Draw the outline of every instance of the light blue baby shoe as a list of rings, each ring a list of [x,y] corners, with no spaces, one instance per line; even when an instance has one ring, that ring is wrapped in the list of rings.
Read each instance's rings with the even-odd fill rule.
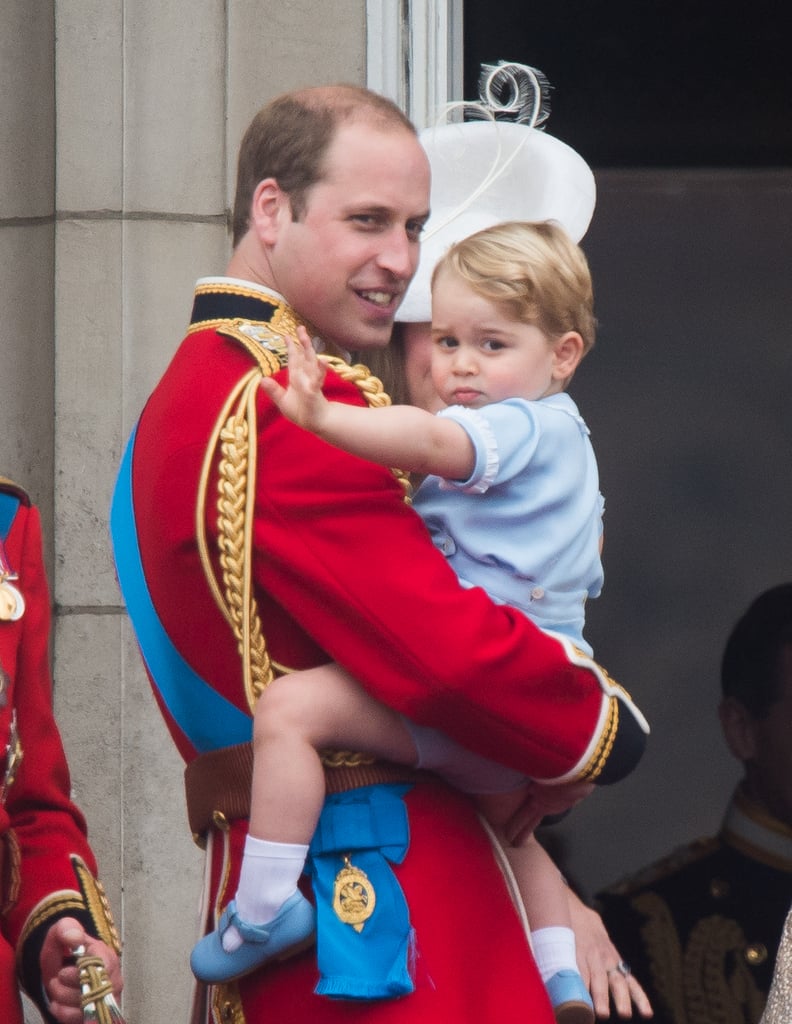
[[[232,981],[249,973],[272,959],[286,959],[312,944],[315,931],[315,908],[298,890],[284,904],[276,917],[271,921],[259,926],[248,923],[238,916],[235,901],[230,902],[221,917],[217,929],[200,940],[193,949],[190,959],[191,970],[199,980],[209,983],[218,983]],[[231,924],[238,930],[243,940],[238,949],[228,953],[223,947],[221,938]]]
[[[557,972],[547,980],[545,984],[558,1024],[592,1024],[595,1020],[591,996],[581,976],[577,971],[566,969]]]

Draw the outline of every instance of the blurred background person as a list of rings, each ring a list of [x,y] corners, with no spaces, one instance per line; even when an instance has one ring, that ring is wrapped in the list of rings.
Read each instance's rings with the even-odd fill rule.
[[[792,583],[784,583],[761,593],[737,622],[726,643],[722,661],[720,721],[728,749],[743,764],[743,776],[726,809],[721,830],[716,837],[700,839],[600,894],[603,919],[611,936],[628,959],[651,1000],[659,1024],[723,1021],[756,1024],[762,1016],[786,915],[792,901],[792,601]]]
[[[45,1021],[72,1024],[83,1021],[78,971],[71,953],[78,945],[104,962],[116,997],[121,993],[120,944],[88,841],[84,816],[70,799],[70,776],[59,732],[53,716],[49,654],[50,600],[43,560],[39,514],[24,490],[0,476],[0,1019],[5,1024],[23,1024],[22,991],[37,1005]]]

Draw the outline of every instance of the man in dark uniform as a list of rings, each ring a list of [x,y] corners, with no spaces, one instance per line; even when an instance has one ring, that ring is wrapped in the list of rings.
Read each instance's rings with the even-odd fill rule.
[[[722,664],[721,723],[729,749],[744,764],[744,776],[728,806],[720,833],[715,838],[700,840],[601,894],[603,918],[614,942],[627,958],[651,999],[658,1024],[757,1024],[765,1002],[784,922],[792,897],[792,583],[777,586],[761,594],[737,623],[727,641]]]

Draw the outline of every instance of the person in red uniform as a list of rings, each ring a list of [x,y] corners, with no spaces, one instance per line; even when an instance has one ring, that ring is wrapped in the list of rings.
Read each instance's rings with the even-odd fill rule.
[[[390,101],[355,86],[305,89],[273,100],[254,118],[241,144],[234,212],[234,250],[225,277],[199,280],[188,334],[148,401],[128,443],[114,494],[111,523],[119,580],[160,709],[185,762],[190,826],[207,848],[207,915],[213,927],[236,888],[249,808],[251,711],[270,679],[332,659],[345,666],[375,697],[424,724],[441,727],[461,743],[543,781],[615,782],[634,768],[645,746],[646,725],[625,691],[572,645],[546,636],[509,607],[493,605],[481,590],[463,590],[408,503],[400,476],[334,449],[283,419],[258,385],[264,375],[285,373],[285,337],[303,323],[330,359],[325,389],[330,400],[375,404],[389,401],[363,366],[348,366],[343,353],[386,346],[398,305],[416,267],[422,225],[428,217],[429,169],[413,126]],[[317,947],[243,978],[197,991],[194,1021],[431,1021],[438,1024],[507,1020],[516,1015],[547,1024],[554,1018],[494,849],[467,800],[426,774],[369,761],[356,752],[328,752],[326,772],[329,795],[308,859],[317,913]],[[359,999],[331,1000],[334,978],[360,978]],[[388,999],[403,984],[406,998]]]
[[[43,560],[40,518],[24,490],[0,476],[0,1019],[6,1024],[23,1024],[20,988],[36,1003],[46,1021],[70,1024],[83,1020],[77,967],[71,963],[71,950],[80,945],[104,962],[116,996],[122,988],[118,938],[101,885],[96,878],[96,862],[88,842],[84,817],[70,798],[70,777],[62,743],[53,715],[49,657],[50,601]]]

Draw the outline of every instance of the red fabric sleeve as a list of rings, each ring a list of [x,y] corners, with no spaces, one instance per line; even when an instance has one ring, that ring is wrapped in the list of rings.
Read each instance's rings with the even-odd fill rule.
[[[595,676],[570,664],[560,643],[546,636],[519,611],[493,604],[481,589],[462,589],[441,553],[435,549],[419,516],[403,504],[400,486],[387,471],[338,450],[287,422],[264,401],[261,409],[254,569],[259,586],[286,607],[331,657],[346,667],[367,689],[390,706],[426,724],[441,728],[472,749],[541,778],[561,775],[578,762],[596,728],[605,698]],[[328,384],[328,397],[350,401],[349,387],[336,380]]]
[[[493,603],[481,589],[462,589],[416,512],[404,504],[402,488],[388,470],[340,451],[284,419],[261,391],[259,395],[253,565],[255,591],[271,658],[292,669],[332,660],[340,662],[376,697],[419,722],[441,728],[467,747],[543,780],[557,778],[582,767],[592,755],[613,764],[622,757],[617,734],[641,731],[629,712],[610,719],[615,701],[602,689],[603,678],[588,659],[572,660],[565,645],[541,632],[519,611]],[[149,400],[138,425],[133,463],[133,491],[142,561],[152,600],[168,635],[189,664],[222,695],[247,712],[236,641],[210,595],[198,556],[195,535],[195,512],[202,462],[217,418],[235,384],[251,369],[248,355],[208,329],[188,336]],[[363,404],[358,388],[330,372],[325,389],[329,399]],[[206,498],[206,529],[216,546],[216,479],[211,477]],[[183,733],[163,709],[176,744],[187,759],[194,755]],[[627,771],[638,758],[630,751]]]

